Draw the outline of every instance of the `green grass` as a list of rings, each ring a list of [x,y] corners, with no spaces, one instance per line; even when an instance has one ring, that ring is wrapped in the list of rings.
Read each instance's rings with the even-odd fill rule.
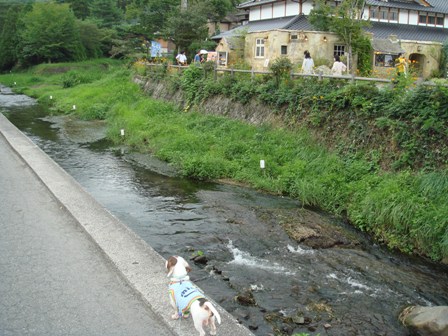
[[[230,179],[245,183],[255,188],[279,194],[289,195],[299,200],[305,205],[313,205],[337,215],[344,215],[358,228],[369,233],[379,241],[390,247],[404,252],[428,256],[437,261],[448,257],[448,205],[446,199],[448,188],[448,178],[445,171],[421,172],[402,171],[385,172],[370,161],[360,158],[339,156],[315,140],[307,129],[301,128],[291,131],[266,125],[256,126],[218,116],[204,115],[193,111],[183,112],[170,103],[158,101],[143,95],[139,87],[131,81],[131,72],[119,63],[112,62],[105,68],[102,60],[91,63],[40,66],[24,73],[0,75],[0,82],[8,85],[17,80],[16,89],[38,98],[43,103],[48,104],[53,113],[74,113],[81,119],[106,119],[108,124],[108,137],[117,143],[124,143],[142,152],[151,153],[173,165],[181,175],[197,179]],[[76,85],[64,88],[64,73],[57,72],[62,68],[71,73],[76,72],[76,78],[82,78]],[[260,169],[260,160],[266,160],[266,169]],[[125,137],[120,136],[120,129],[125,129]],[[77,106],[76,111],[71,110],[73,105]]]

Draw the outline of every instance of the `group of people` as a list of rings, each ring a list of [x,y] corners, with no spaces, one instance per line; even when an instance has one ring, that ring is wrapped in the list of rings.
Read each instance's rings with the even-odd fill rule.
[[[207,59],[207,54],[203,51],[205,50],[199,50],[195,55],[193,61],[193,63],[198,64],[204,63]],[[188,65],[187,58],[185,51],[181,51],[176,57],[176,61],[178,65],[183,66],[184,66]]]
[[[304,53],[304,59],[302,65],[302,73],[307,74],[313,74],[315,65],[313,60],[308,50],[307,49]],[[336,55],[334,57],[334,61],[333,65],[331,69],[331,73],[334,75],[342,75],[347,69],[346,65],[340,60],[340,56]]]

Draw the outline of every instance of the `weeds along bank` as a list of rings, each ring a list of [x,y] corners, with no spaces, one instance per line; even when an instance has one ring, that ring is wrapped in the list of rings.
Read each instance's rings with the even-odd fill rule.
[[[183,102],[182,110],[176,104],[150,98],[132,80],[132,71],[119,63],[101,60],[93,63],[55,64],[40,66],[23,73],[2,75],[0,82],[10,87],[16,82],[15,90],[36,97],[54,113],[74,114],[83,119],[106,119],[109,126],[108,136],[117,143],[123,142],[143,152],[150,152],[172,164],[184,176],[200,179],[230,179],[243,182],[260,189],[297,198],[307,205],[317,206],[334,214],[343,216],[360,229],[369,233],[378,241],[404,252],[428,256],[435,260],[448,260],[448,179],[446,167],[447,147],[439,140],[446,136],[448,93],[441,87],[381,89],[368,85],[346,85],[341,82],[294,81],[263,78],[244,80],[224,76],[216,80],[203,78],[204,72],[197,67],[173,77],[163,73],[147,74],[146,80],[164,86],[165,92]],[[245,106],[269,106],[277,124],[253,124],[232,118],[196,112],[196,106],[203,106],[217,97],[231,109],[231,104],[258,104]],[[265,169],[260,169],[260,160],[265,160]],[[121,137],[120,129],[125,129],[125,137]],[[246,119],[250,120],[250,111],[246,111]]]

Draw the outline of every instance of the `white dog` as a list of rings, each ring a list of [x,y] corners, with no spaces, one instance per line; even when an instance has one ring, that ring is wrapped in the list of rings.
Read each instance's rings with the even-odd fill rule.
[[[166,267],[171,281],[169,287],[170,298],[171,304],[174,310],[174,314],[170,317],[173,319],[178,319],[182,317],[187,318],[191,313],[194,323],[194,325],[200,336],[205,336],[204,326],[210,325],[210,335],[216,335],[215,316],[219,324],[221,323],[221,317],[213,305],[206,299],[202,293],[190,280],[188,274],[191,270],[190,266],[184,258],[177,256],[171,256],[166,262]]]

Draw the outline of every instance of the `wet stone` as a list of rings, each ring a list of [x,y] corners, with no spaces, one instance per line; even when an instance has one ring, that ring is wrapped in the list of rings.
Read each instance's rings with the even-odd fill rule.
[[[253,296],[252,292],[248,291],[247,292],[241,293],[235,297],[236,301],[240,304],[244,306],[255,306],[256,304],[255,298]]]
[[[304,317],[300,316],[294,316],[292,319],[293,322],[297,324],[304,324],[305,322],[305,321]]]
[[[206,265],[208,262],[208,260],[206,256],[204,255],[199,255],[201,256],[196,256],[190,259],[194,262],[198,264]]]

